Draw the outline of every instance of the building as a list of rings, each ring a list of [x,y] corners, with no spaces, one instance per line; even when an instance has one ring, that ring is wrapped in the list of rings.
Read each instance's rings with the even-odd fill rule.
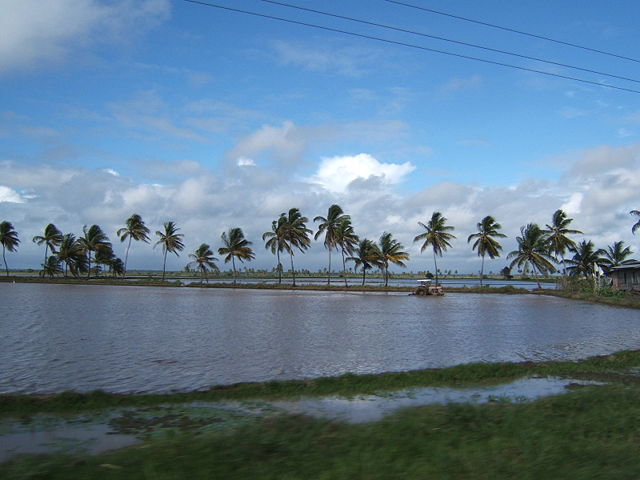
[[[613,267],[608,273],[608,275],[611,279],[613,288],[620,290],[640,292],[640,262],[635,262]]]

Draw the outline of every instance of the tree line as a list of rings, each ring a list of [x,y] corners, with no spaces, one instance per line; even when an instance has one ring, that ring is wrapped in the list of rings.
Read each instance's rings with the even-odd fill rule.
[[[355,232],[351,219],[338,204],[329,206],[326,216],[316,216],[312,221],[318,224],[316,234],[306,225],[310,222],[296,207],[282,213],[271,223],[271,229],[262,234],[265,248],[275,255],[277,261],[278,283],[282,283],[282,270],[281,255],[288,255],[291,263],[292,283],[296,284],[294,258],[296,252],[304,253],[311,246],[311,235],[316,241],[323,236],[323,244],[328,253],[327,283],[331,284],[332,252],[340,253],[344,281],[347,286],[346,263],[351,262],[362,271],[362,285],[366,280],[366,271],[378,268],[388,286],[390,264],[404,267],[409,255],[404,246],[385,231],[377,241],[359,237]],[[506,254],[511,263],[505,270],[516,268],[521,272],[541,275],[555,273],[561,267],[563,275],[593,275],[598,266],[606,270],[630,262],[631,249],[620,240],[604,249],[597,249],[591,240],[583,240],[576,244],[569,236],[583,233],[569,226],[574,221],[560,208],[552,216],[551,222],[543,228],[533,222],[521,227],[517,249]],[[42,235],[34,236],[32,242],[45,247],[41,275],[53,277],[57,275],[90,276],[92,271],[99,272],[102,265],[115,275],[126,276],[128,259],[132,241],[150,243],[150,231],[139,214],[132,214],[115,234],[126,245],[124,261],[115,255],[112,243],[99,225],[84,226],[80,237],[70,233],[63,234],[52,222],[45,227]],[[421,231],[412,241],[421,244],[421,252],[431,249],[433,255],[435,277],[438,284],[437,258],[443,256],[456,236],[452,233],[455,229],[440,212],[436,211],[426,223],[418,222]],[[500,225],[490,214],[477,223],[477,232],[470,234],[467,241],[481,258],[480,281],[482,286],[485,257],[493,259],[500,257],[502,249],[498,239],[506,237]],[[241,228],[234,227],[222,233],[218,254],[223,255],[225,263],[232,262],[234,284],[237,278],[236,261],[242,262],[254,260],[255,255]],[[156,231],[155,247],[160,246],[163,254],[162,280],[165,279],[167,254],[172,253],[178,256],[184,249],[183,237],[174,221],[166,221],[162,230]],[[217,259],[209,245],[204,243],[188,256],[192,260],[186,265],[197,269],[208,282],[207,272],[218,271]],[[3,220],[0,224],[0,242],[7,277],[9,272],[5,251],[14,252],[21,241],[11,222]],[[634,234],[640,227],[640,219],[631,227]],[[640,210],[631,210],[630,215],[640,217]]]

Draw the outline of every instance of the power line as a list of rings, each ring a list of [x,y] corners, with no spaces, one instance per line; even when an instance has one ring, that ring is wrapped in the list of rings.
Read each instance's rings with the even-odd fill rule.
[[[391,30],[439,40],[460,45],[467,46],[484,50],[530,60],[536,61],[548,64],[600,75],[636,83],[640,83],[640,80],[632,78],[604,72],[554,61],[503,50],[493,48],[481,45],[447,38],[426,33],[360,19],[323,11],[313,9],[273,0],[258,0],[262,2],[286,7],[350,21]]]
[[[537,34],[526,32],[512,28],[498,25],[461,16],[424,7],[395,0],[385,0],[387,2],[412,8],[436,14],[485,26],[523,35],[556,43],[601,54],[610,56],[638,63],[640,63],[640,60],[634,58],[581,45],[568,42]]]
[[[634,93],[640,94],[640,90],[623,87],[555,73],[500,62],[446,51],[379,37],[309,23],[291,19],[220,5],[199,0],[183,0],[187,2],[253,16],[319,29],[386,43],[456,57],[519,70],[575,81],[582,83]]]

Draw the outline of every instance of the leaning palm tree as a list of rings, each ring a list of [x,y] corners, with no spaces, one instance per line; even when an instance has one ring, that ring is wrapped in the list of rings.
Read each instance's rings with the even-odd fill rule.
[[[210,270],[218,271],[218,266],[214,263],[218,259],[214,257],[209,245],[203,243],[196,249],[194,253],[189,254],[189,257],[194,259],[186,265],[191,266],[195,266],[201,272],[203,277],[208,284],[208,279],[207,272]]]
[[[253,251],[250,246],[253,243],[245,239],[244,234],[241,228],[237,227],[233,228],[230,228],[228,232],[223,232],[221,238],[224,246],[218,249],[218,254],[227,256],[223,259],[227,264],[230,259],[232,262],[234,281],[233,282],[235,285],[237,275],[235,263],[235,258],[238,258],[239,262],[250,261],[255,258]]]
[[[63,273],[63,270],[61,266],[61,260],[55,255],[50,255],[43,264],[43,268],[40,273],[40,276],[45,277],[43,276],[48,276],[52,278],[57,275]]]
[[[547,228],[543,232],[549,245],[549,251],[559,259],[563,266],[563,276],[566,271],[566,266],[564,256],[567,250],[575,246],[575,242],[568,237],[569,234],[582,234],[583,232],[573,229],[567,228],[573,219],[567,217],[566,213],[562,209],[557,209],[552,216],[552,223],[546,225]]]
[[[179,229],[173,221],[168,221],[163,223],[164,231],[156,231],[156,235],[160,238],[154,245],[154,249],[158,245],[162,245],[163,255],[163,266],[162,281],[165,280],[167,252],[173,253],[177,256],[179,256],[179,252],[185,248],[182,240],[183,234],[178,233]]]
[[[324,244],[325,248],[328,250],[329,258],[327,283],[330,285],[331,275],[331,258],[332,250],[337,249],[337,233],[340,223],[344,220],[350,220],[349,216],[345,215],[341,207],[336,204],[334,204],[329,207],[328,212],[326,217],[316,216],[313,221],[316,222],[320,221],[317,232],[314,237],[315,241],[319,238],[321,234],[325,233]]]
[[[64,263],[64,276],[67,277],[69,270],[74,277],[76,277],[87,270],[88,266],[88,261],[87,256],[83,247],[73,234],[64,234],[61,242],[58,247],[57,258]]]
[[[265,248],[270,250],[272,254],[276,254],[277,258],[278,283],[281,284],[282,278],[282,265],[280,259],[280,253],[284,251],[289,251],[289,247],[284,238],[285,230],[284,225],[286,221],[286,218],[283,213],[278,219],[273,221],[271,231],[263,232],[262,239],[265,243]]]
[[[95,224],[88,228],[87,228],[86,224],[83,228],[83,236],[79,237],[78,241],[84,249],[88,259],[87,278],[90,278],[91,270],[92,253],[102,249],[104,251],[111,250],[111,245],[106,234],[102,230],[99,226]]]
[[[292,284],[296,287],[295,278],[295,269],[293,259],[296,247],[301,253],[309,248],[311,242],[310,238],[311,230],[306,227],[306,222],[308,222],[308,218],[303,216],[298,208],[291,208],[287,214],[281,213],[282,223],[281,227],[282,229],[283,240],[286,245],[285,250],[290,254],[292,275]]]
[[[113,250],[111,245],[107,245],[97,249],[95,256],[96,272],[97,276],[101,271],[100,264],[110,269],[113,263],[117,258]]]
[[[380,252],[376,244],[371,240],[367,239],[363,239],[359,241],[357,246],[354,250],[352,256],[348,257],[346,261],[353,261],[355,264],[355,269],[361,266],[363,275],[362,280],[362,285],[365,285],[366,275],[366,271],[374,267],[380,267]]]
[[[385,287],[388,286],[389,272],[388,270],[390,262],[402,267],[406,266],[403,261],[409,259],[409,253],[402,251],[404,245],[392,238],[392,233],[384,232],[379,239],[378,254],[378,264],[379,264],[383,274],[385,282]]]
[[[119,229],[116,233],[123,243],[128,237],[128,244],[126,250],[124,265],[124,274],[126,275],[129,251],[132,240],[140,241],[141,240],[148,244],[150,240],[148,236],[150,232],[139,214],[132,214],[126,221],[126,226]]]
[[[636,230],[640,229],[640,218],[632,227],[632,233],[635,234]],[[640,217],[640,210],[632,210],[631,209],[630,214],[635,216]]]
[[[345,254],[352,255],[359,239],[355,233],[349,217],[345,216],[338,224],[335,233],[335,240],[336,246],[341,250],[343,269],[343,275],[346,287],[348,285],[346,270],[346,261]]]
[[[468,243],[475,239],[472,250],[477,250],[478,255],[482,257],[480,276],[480,286],[483,286],[483,276],[485,255],[487,255],[492,259],[499,257],[502,247],[495,237],[504,238],[507,236],[498,231],[503,227],[491,216],[486,216],[477,224],[478,232],[471,234],[468,238]]]
[[[608,246],[606,250],[602,250],[603,259],[602,260],[602,265],[608,271],[615,267],[636,261],[632,259],[626,259],[633,253],[630,247],[625,247],[623,241],[618,241]]]
[[[507,259],[513,259],[509,267],[512,268],[516,266],[526,274],[530,267],[534,276],[537,270],[540,274],[556,272],[556,270],[552,262],[553,258],[549,251],[544,231],[536,224],[531,223],[521,228],[521,236],[517,237],[518,249],[509,253]],[[540,284],[538,280],[538,286],[540,289]]]
[[[451,247],[449,241],[456,238],[453,234],[448,232],[455,230],[453,226],[446,225],[447,219],[439,212],[433,212],[431,219],[426,224],[419,222],[417,223],[427,231],[414,237],[414,242],[424,241],[421,247],[421,253],[430,246],[433,248],[433,254],[436,277],[436,287],[438,284],[438,277],[437,256],[442,256],[444,251]]]
[[[6,250],[13,252],[16,250],[20,242],[18,235],[13,226],[11,222],[7,221],[2,221],[0,224],[0,244],[2,245],[3,253],[3,261],[5,266],[6,272],[6,276],[9,276],[9,271],[5,253]]]
[[[61,242],[63,237],[62,232],[53,224],[51,223],[46,226],[44,230],[43,235],[38,235],[33,237],[32,241],[38,245],[46,244],[45,245],[44,261],[43,266],[48,262],[48,253],[50,249],[52,253],[56,253],[55,249]]]
[[[567,269],[571,276],[576,276],[583,275],[588,277],[593,276],[596,274],[597,267],[599,267],[605,263],[605,259],[603,257],[605,253],[603,249],[596,249],[592,241],[586,241],[584,240],[568,249],[574,254],[572,258],[566,261],[570,265]]]

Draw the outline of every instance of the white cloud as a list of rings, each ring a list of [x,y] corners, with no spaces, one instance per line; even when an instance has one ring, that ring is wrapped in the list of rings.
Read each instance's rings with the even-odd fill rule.
[[[249,158],[245,157],[241,157],[237,159],[237,165],[241,167],[248,166],[254,166],[256,165],[255,161]]]
[[[12,189],[6,186],[0,185],[0,202],[15,203],[24,203],[24,200],[19,193]]]

